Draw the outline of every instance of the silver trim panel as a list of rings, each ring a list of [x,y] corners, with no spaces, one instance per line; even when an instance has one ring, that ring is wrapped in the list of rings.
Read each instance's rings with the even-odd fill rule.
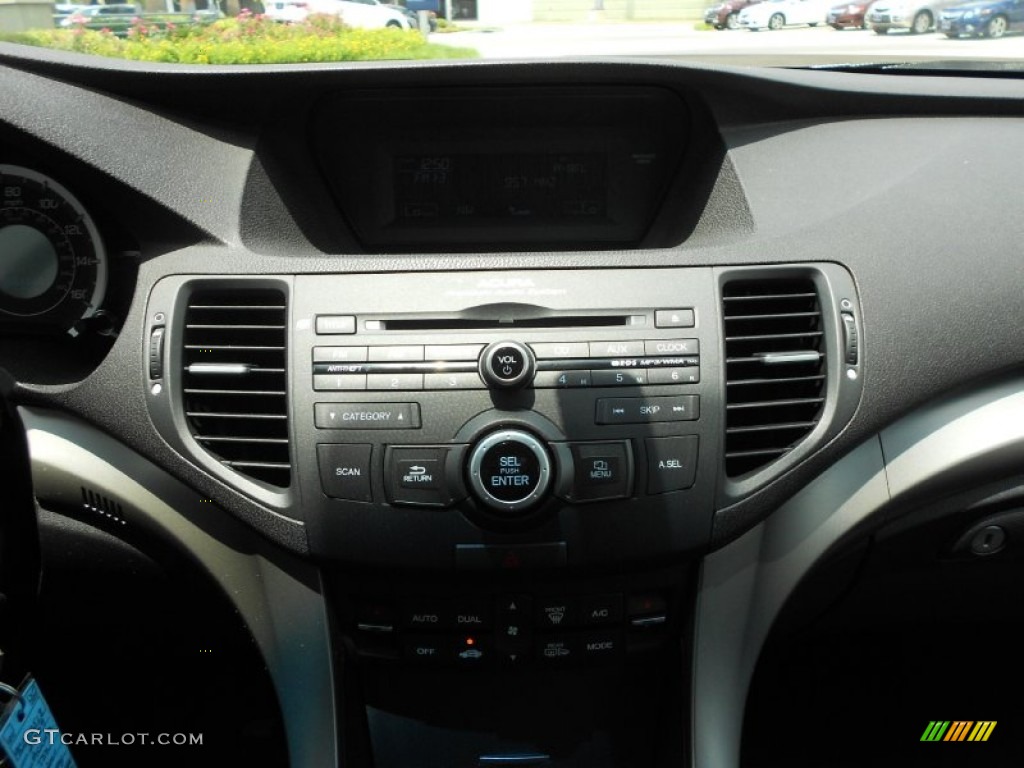
[[[283,715],[291,768],[322,768],[339,765],[331,649],[326,607],[317,568],[277,549],[151,463],[113,439],[78,420],[39,409],[23,407],[19,411],[26,428],[35,493],[42,507],[57,511],[80,505],[83,486],[119,502],[127,527],[137,527],[172,544],[196,562],[223,590],[251,631],[270,672]]]
[[[917,497],[963,489],[965,483],[993,480],[1016,473],[1024,462],[1024,380],[997,383],[971,394],[947,398],[911,414],[860,446],[820,476],[764,522],[704,560],[695,619],[692,716],[693,764],[696,768],[738,768],[746,697],[761,648],[780,609],[809,570],[844,533],[894,501],[908,501]]]

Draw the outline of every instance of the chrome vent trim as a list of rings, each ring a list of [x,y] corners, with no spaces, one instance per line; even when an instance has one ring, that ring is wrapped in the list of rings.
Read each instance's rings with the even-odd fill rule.
[[[786,455],[812,431],[821,419],[825,404],[827,375],[825,333],[820,300],[814,281],[808,278],[778,279],[730,279],[723,287],[723,308],[726,362],[726,411],[725,466],[728,477],[738,477],[762,468]]]
[[[279,488],[290,487],[292,470],[287,391],[287,299],[283,290],[272,288],[198,287],[191,292],[185,312],[181,354],[181,393],[185,420],[195,441],[228,468],[237,473]]]

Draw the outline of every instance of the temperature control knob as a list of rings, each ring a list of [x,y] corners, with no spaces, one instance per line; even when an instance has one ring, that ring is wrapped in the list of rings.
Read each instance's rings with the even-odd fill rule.
[[[540,501],[551,484],[552,468],[548,453],[541,441],[528,432],[515,429],[507,429],[490,434],[484,438],[472,449],[469,459],[469,484],[477,499],[490,508],[507,513],[515,513],[529,509]]]
[[[479,373],[486,384],[493,388],[510,389],[522,387],[531,381],[535,373],[536,363],[532,350],[524,344],[513,341],[500,341],[491,344],[484,349],[479,359]]]

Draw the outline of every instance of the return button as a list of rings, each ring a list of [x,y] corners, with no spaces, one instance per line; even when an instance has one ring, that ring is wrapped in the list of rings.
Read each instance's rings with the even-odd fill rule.
[[[421,427],[419,405],[416,403],[315,403],[314,417],[316,429],[354,429],[362,430],[385,429],[417,429]]]

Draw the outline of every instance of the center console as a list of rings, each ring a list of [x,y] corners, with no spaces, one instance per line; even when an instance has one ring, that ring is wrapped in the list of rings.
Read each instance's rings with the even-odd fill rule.
[[[333,628],[349,763],[387,768],[504,765],[652,766],[685,764],[689,647],[699,559],[709,546],[715,510],[746,495],[836,433],[856,406],[859,383],[858,305],[848,273],[824,264],[765,269],[678,268],[311,274],[245,278],[171,277],[160,282],[150,298],[147,365],[152,418],[167,440],[223,481],[304,528],[309,556],[319,564]]]

